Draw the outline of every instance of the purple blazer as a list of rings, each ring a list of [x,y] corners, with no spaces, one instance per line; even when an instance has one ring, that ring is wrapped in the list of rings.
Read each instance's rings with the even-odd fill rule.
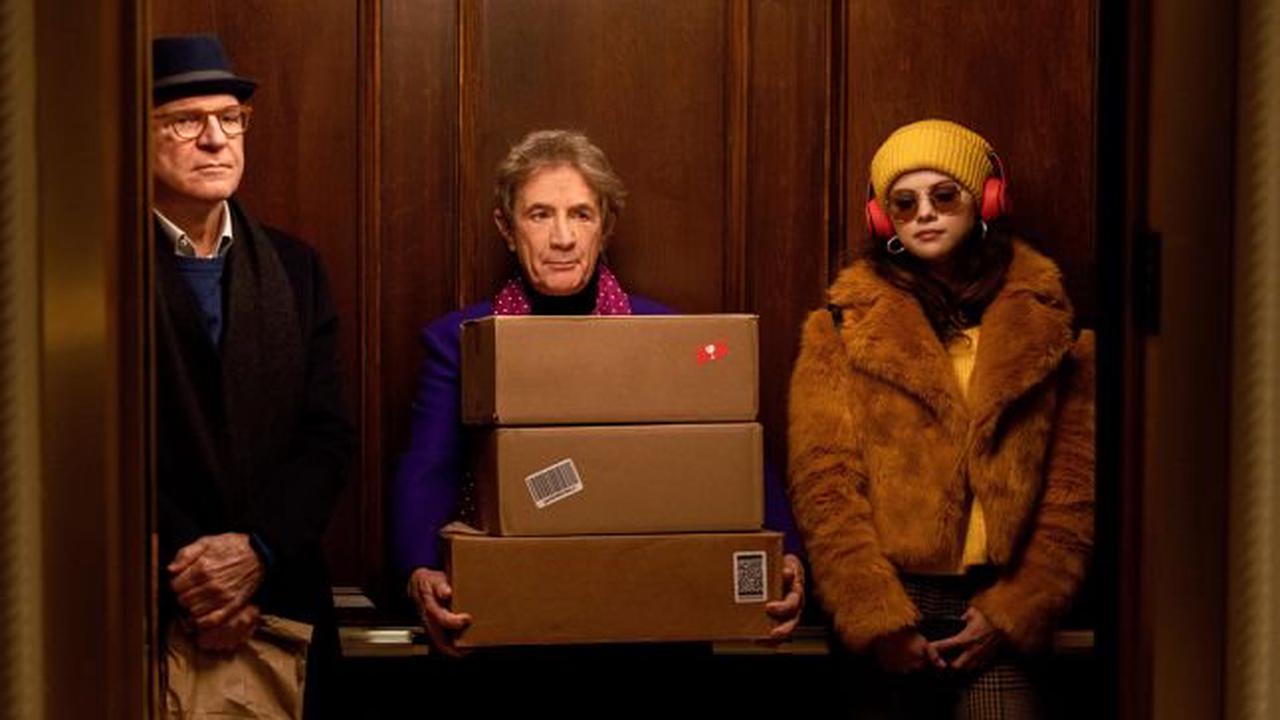
[[[460,367],[461,326],[464,321],[492,315],[492,301],[484,301],[445,315],[428,324],[421,333],[426,353],[412,410],[412,422],[409,446],[401,458],[393,486],[393,536],[396,567],[405,579],[418,567],[441,569],[443,565],[438,533],[440,529],[458,516],[460,489],[467,470],[464,431],[461,420]],[[767,461],[765,465],[766,527],[785,532],[787,552],[798,552],[800,545],[780,478]],[[669,308],[646,298],[628,295],[633,313],[641,315],[673,314]]]

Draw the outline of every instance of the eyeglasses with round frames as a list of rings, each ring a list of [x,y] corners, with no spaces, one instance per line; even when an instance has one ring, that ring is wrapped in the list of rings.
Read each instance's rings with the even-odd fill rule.
[[[929,188],[926,193],[932,206],[938,213],[949,215],[959,213],[963,204],[963,189],[953,182],[944,182]],[[900,190],[892,193],[889,198],[888,207],[890,216],[899,223],[911,222],[917,216],[920,205],[919,194],[912,190]]]
[[[193,140],[199,138],[206,128],[209,117],[213,117],[226,137],[237,137],[247,132],[252,111],[252,107],[245,105],[233,105],[220,109],[206,112],[196,111],[181,111],[154,116],[155,120],[165,126],[178,137],[184,140]]]

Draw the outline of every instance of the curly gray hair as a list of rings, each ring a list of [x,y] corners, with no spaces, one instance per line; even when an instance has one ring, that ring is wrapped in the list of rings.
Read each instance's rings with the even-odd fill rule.
[[[606,236],[611,233],[615,222],[625,205],[626,190],[619,176],[615,173],[603,151],[580,132],[569,130],[538,130],[529,133],[518,143],[512,147],[498,167],[494,193],[495,204],[507,226],[512,226],[517,195],[521,187],[537,171],[549,166],[568,165],[580,172],[588,186],[596,193],[600,207],[603,231]]]

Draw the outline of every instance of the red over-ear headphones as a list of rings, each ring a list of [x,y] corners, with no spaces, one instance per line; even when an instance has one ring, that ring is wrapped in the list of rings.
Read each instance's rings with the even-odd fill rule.
[[[982,195],[979,202],[979,213],[982,222],[990,222],[1011,213],[1011,206],[1007,193],[1008,178],[999,156],[992,150],[989,154],[993,167],[993,174],[985,180]],[[887,240],[895,235],[892,222],[881,205],[876,199],[874,186],[869,182],[868,191],[868,200],[865,207],[865,220],[867,229],[872,240]]]

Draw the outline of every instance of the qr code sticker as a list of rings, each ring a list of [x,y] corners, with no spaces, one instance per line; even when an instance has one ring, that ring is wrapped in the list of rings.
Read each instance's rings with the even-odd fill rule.
[[[536,507],[541,509],[583,490],[583,482],[571,458],[567,459],[527,476],[525,482]]]
[[[761,551],[743,551],[733,553],[735,604],[764,602],[767,598],[767,590],[766,586],[767,570],[766,552]]]

